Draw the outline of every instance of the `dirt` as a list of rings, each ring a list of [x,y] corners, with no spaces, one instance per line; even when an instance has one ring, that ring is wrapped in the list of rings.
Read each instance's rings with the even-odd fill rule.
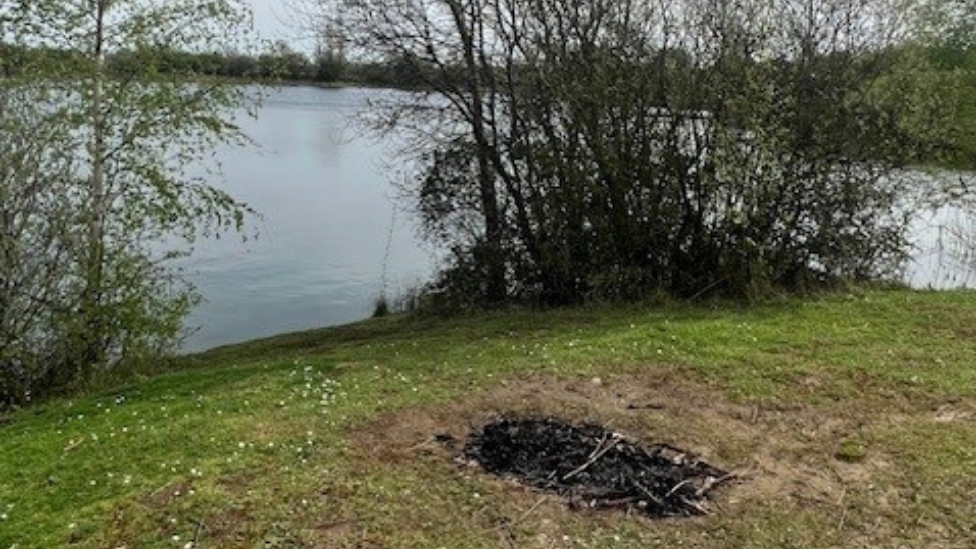
[[[574,424],[594,423],[629,434],[645,442],[661,443],[683,448],[709,462],[721,464],[741,479],[741,487],[718,501],[718,505],[738,505],[745,501],[787,497],[835,501],[843,494],[845,480],[862,480],[873,468],[870,459],[860,464],[838,464],[831,458],[836,445],[850,432],[861,428],[854,419],[824,417],[815,410],[786,406],[769,408],[733,403],[710,387],[683,379],[676,373],[657,371],[635,376],[629,375],[603,380],[570,380],[546,377],[500,383],[499,387],[476,393],[452,404],[421,406],[381,416],[352,432],[353,444],[367,461],[390,465],[407,464],[422,454],[436,455],[439,459],[455,459],[462,449],[460,443],[489,422],[514,415],[526,417],[556,417]]]
[[[166,486],[144,497],[143,501],[147,506],[159,509],[163,509],[173,504],[178,498],[188,496],[193,487],[185,481],[181,481]]]
[[[759,404],[733,402],[726,393],[677,371],[657,367],[638,374],[605,376],[601,379],[573,379],[545,376],[499,382],[494,388],[476,391],[448,403],[419,406],[385,414],[357,426],[348,433],[360,473],[411,471],[433,481],[445,474],[461,475],[465,484],[489,494],[500,507],[497,519],[481,517],[481,523],[497,521],[499,531],[508,532],[505,520],[524,525],[518,541],[523,545],[535,536],[558,541],[581,519],[610,529],[630,515],[575,506],[561,498],[490,474],[463,459],[464,441],[486,425],[507,417],[556,418],[575,425],[598,424],[648,445],[659,443],[678,447],[737,476],[735,484],[713,492],[709,506],[712,516],[667,527],[697,535],[716,517],[723,523],[745,520],[770,509],[793,510],[815,509],[842,530],[858,512],[852,505],[872,502],[862,489],[890,477],[892,457],[879,448],[869,447],[862,459],[848,464],[835,456],[843,442],[896,424],[924,412],[899,400],[867,397],[852,401],[809,403],[809,399],[784,397]],[[891,534],[880,529],[869,532],[864,546],[887,538]],[[524,546],[552,547],[548,541]],[[942,419],[959,414],[943,410]],[[529,521],[513,518],[530,514]]]

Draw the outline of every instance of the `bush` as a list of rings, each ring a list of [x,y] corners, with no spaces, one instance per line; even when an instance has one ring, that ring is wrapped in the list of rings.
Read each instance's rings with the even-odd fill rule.
[[[391,309],[389,301],[385,293],[384,293],[375,299],[372,318],[380,318],[388,316],[391,312]]]

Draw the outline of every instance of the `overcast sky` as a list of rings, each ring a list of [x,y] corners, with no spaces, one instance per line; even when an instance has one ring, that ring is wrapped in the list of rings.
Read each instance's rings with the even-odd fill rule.
[[[283,2],[280,0],[250,0],[254,13],[255,24],[258,31],[263,37],[271,39],[277,39],[279,38],[288,39],[290,34],[295,32],[287,27],[287,23],[288,15]]]
[[[302,33],[300,29],[294,28],[293,19],[289,12],[286,1],[280,0],[249,0],[253,8],[256,29],[263,38],[271,40],[285,40],[298,49],[310,52],[312,45],[302,38]]]

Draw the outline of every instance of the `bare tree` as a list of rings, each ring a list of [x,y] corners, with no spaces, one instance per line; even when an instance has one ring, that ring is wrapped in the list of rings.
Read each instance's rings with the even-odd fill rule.
[[[905,120],[911,111],[877,92],[898,67],[898,48],[912,38],[904,3],[886,0],[572,0],[337,0],[316,3],[321,14],[340,13],[359,56],[405,60],[424,81],[423,92],[404,97],[382,112],[383,127],[419,133],[409,141],[426,152],[415,195],[430,233],[446,238],[459,260],[444,281],[462,285],[456,295],[478,295],[497,302],[503,279],[505,294],[553,303],[575,302],[588,296],[626,297],[660,290],[689,297],[718,292],[745,295],[775,287],[797,289],[843,279],[861,280],[894,275],[906,255],[905,218],[897,174],[928,146]]]

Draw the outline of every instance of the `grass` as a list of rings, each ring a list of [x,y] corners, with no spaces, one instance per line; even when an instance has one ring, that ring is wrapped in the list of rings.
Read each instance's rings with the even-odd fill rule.
[[[973,547],[976,541],[976,378],[976,293],[858,291],[809,301],[786,300],[753,307],[668,305],[654,308],[601,306],[548,312],[511,311],[442,320],[391,316],[352,325],[257,341],[186,358],[177,370],[101,394],[56,401],[0,419],[0,548],[363,547],[415,548],[426,547],[738,547]],[[640,438],[678,443],[740,473],[745,481],[718,494],[715,515],[700,519],[656,522],[615,513],[569,510],[562,502],[486,476],[452,461],[454,451],[430,443],[430,436],[444,432],[463,435],[471,424],[508,410],[606,422]]]

